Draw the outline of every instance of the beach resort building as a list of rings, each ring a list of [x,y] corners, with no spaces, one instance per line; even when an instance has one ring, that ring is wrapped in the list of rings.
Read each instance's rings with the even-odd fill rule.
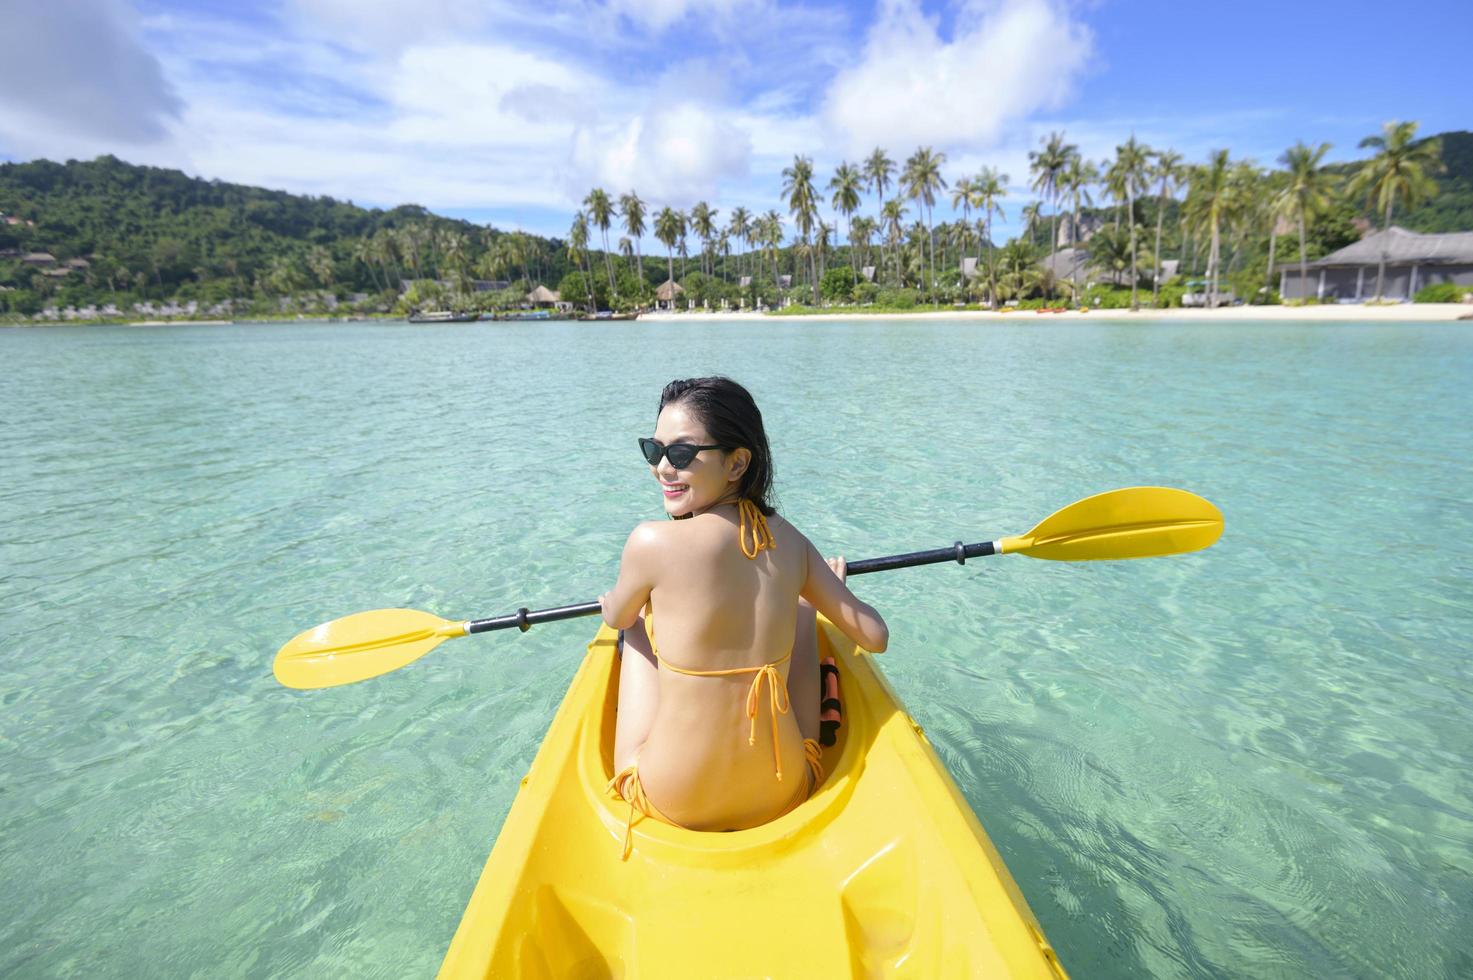
[[[674,310],[675,298],[685,293],[684,287],[668,279],[656,289],[655,296],[657,308],[669,310]]]
[[[526,294],[525,300],[528,305],[534,308],[544,308],[550,306],[561,312],[571,312],[574,306],[573,302],[563,300],[559,292],[550,289],[544,285],[540,284]]]
[[[1299,263],[1289,263],[1280,268],[1280,295],[1285,300],[1311,297],[1343,301],[1358,301],[1375,298],[1379,263],[1385,262],[1384,284],[1380,295],[1389,299],[1410,300],[1421,287],[1435,283],[1448,282],[1473,286],[1473,232],[1420,234],[1393,225],[1389,230],[1372,233],[1361,240],[1306,265],[1306,275],[1301,277]]]

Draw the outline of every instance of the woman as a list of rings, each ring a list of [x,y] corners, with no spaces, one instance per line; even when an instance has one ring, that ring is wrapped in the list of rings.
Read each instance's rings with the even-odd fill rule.
[[[814,611],[821,612],[862,648],[878,653],[887,647],[888,629],[876,610],[856,598],[844,584],[842,558],[828,565],[809,541],[771,507],[772,465],[760,413],[747,390],[725,377],[673,381],[663,390],[653,439],[640,439],[641,449],[662,489],[665,511],[674,521],[641,523],[628,537],[614,589],[599,598],[607,624],[624,631],[612,788],[636,810],[674,825],[703,830],[739,830],[768,822],[806,800],[822,777],[819,725],[819,686]]]

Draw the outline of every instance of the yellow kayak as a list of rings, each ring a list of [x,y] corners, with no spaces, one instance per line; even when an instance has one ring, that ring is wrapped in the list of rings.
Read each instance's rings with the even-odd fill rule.
[[[837,658],[845,715],[837,745],[825,750],[826,779],[811,799],[762,827],[725,833],[690,831],[649,819],[635,821],[632,855],[621,861],[628,806],[608,794],[619,680],[615,633],[605,627],[597,634],[523,782],[441,966],[441,978],[682,977],[1065,977],[1064,971],[998,853],[918,726],[873,664],[830,624],[820,620],[820,655]]]

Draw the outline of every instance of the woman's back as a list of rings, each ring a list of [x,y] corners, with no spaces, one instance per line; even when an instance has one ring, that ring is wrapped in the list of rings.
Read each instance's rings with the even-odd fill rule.
[[[790,710],[789,681],[800,595],[866,649],[884,649],[887,633],[878,613],[854,597],[805,538],[771,508],[772,469],[760,415],[746,390],[725,377],[672,382],[662,394],[654,437],[638,441],[674,522],[644,522],[628,537],[615,587],[600,598],[608,624],[625,631],[615,745],[615,791],[646,815],[696,829],[738,829],[764,823],[804,800],[822,775],[817,732],[805,739]],[[818,665],[811,635],[806,638],[804,671],[816,718]],[[813,633],[811,610],[803,634]]]
[[[781,658],[791,645],[798,596],[805,579],[807,542],[787,521],[775,516],[767,520],[774,546],[749,559],[736,542],[739,526],[735,507],[724,506],[687,520],[656,525],[663,553],[649,600],[656,611],[658,655],[676,665],[705,670],[729,667],[755,666]]]
[[[644,621],[659,661],[659,708],[638,760],[646,789],[664,813],[685,825],[706,829],[732,829],[764,823],[806,794],[807,773],[801,733],[788,707],[787,687],[799,591],[806,576],[806,542],[792,526],[779,518],[768,519],[774,546],[750,560],[737,545],[735,508],[725,508],[657,528],[666,546]]]

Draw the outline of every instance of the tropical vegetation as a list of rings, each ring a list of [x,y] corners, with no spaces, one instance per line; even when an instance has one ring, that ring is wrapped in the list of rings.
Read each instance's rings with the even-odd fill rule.
[[[1392,222],[1416,230],[1473,229],[1473,132],[1417,139],[1415,123],[1392,123],[1360,144],[1371,156],[1355,164],[1325,164],[1329,143],[1299,143],[1285,150],[1271,170],[1219,148],[1197,163],[1129,136],[1107,160],[1087,160],[1062,131],[1048,134],[1030,156],[1029,199],[997,168],[948,174],[946,154],[927,146],[897,157],[884,147],[822,174],[808,155],[795,154],[771,200],[721,210],[702,200],[686,207],[629,189],[589,188],[563,240],[481,226],[407,206],[387,210],[197,178],[104,157],[89,162],[0,164],[0,314],[23,318],[149,312],[188,315],[398,314],[424,308],[486,309],[521,305],[537,283],[560,290],[564,301],[595,310],[653,306],[910,309],[918,305],[1175,305],[1190,291],[1215,304],[1230,295],[1252,302],[1277,302],[1278,269],[1306,263]],[[996,242],[994,225],[1013,211],[1023,224],[1016,239]],[[652,235],[666,262],[642,262],[645,235]],[[936,206],[949,198],[952,216],[937,221]]]

